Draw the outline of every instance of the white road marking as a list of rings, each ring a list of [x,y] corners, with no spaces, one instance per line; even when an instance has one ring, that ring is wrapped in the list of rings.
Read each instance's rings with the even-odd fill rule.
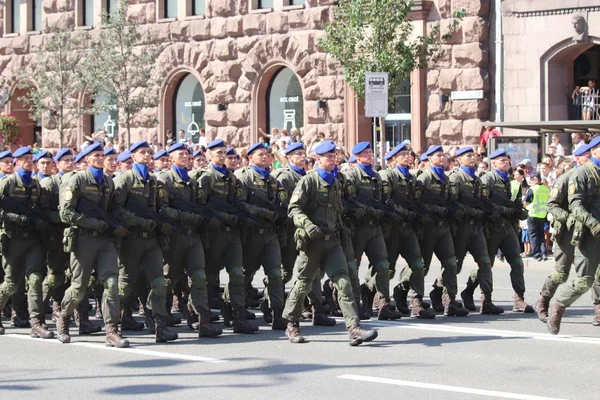
[[[75,342],[68,344],[62,344],[56,339],[43,340],[25,335],[15,334],[6,334],[0,337],[0,338],[4,337],[28,340],[33,340],[39,343],[43,343],[64,345],[66,349],[71,346],[78,347],[86,347],[101,350],[107,350],[134,354],[151,356],[159,358],[175,359],[187,361],[195,361],[209,363],[222,363],[229,362],[226,360],[206,357],[164,352],[135,348],[120,348],[108,347],[103,344],[80,342]]]
[[[400,386],[404,386],[425,389],[470,394],[500,398],[528,400],[567,400],[540,396],[530,395],[515,393],[486,390],[464,387],[444,385],[420,382],[375,377],[359,375],[341,375],[337,377],[342,379],[366,382],[379,383]]]
[[[532,332],[474,328],[434,323],[430,324],[414,323],[398,321],[362,321],[361,324],[365,324],[384,327],[395,327],[403,329],[410,329],[436,332],[469,334],[476,336],[494,336],[506,338],[513,338],[517,337],[538,340],[571,343],[596,345],[600,345],[600,338],[586,337],[582,336],[556,335]]]

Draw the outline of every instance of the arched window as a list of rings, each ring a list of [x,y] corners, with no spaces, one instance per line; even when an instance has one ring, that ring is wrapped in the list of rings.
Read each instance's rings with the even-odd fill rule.
[[[180,129],[186,132],[186,138],[191,137],[194,143],[198,143],[200,137],[199,132],[201,128],[205,128],[204,116],[205,108],[205,104],[204,91],[195,76],[191,74],[187,74],[180,82],[176,89],[173,104],[173,132],[175,136]]]
[[[267,111],[268,131],[274,128],[291,130],[293,128],[299,129],[303,127],[304,120],[303,99],[303,95],[299,80],[295,73],[290,68],[282,68],[274,77],[267,93],[267,101],[268,107]]]
[[[94,103],[105,109],[93,115],[92,122],[92,129],[94,133],[102,130],[106,131],[108,137],[113,138],[118,136],[118,129],[119,125],[118,120],[118,107],[115,105],[116,101],[108,94],[110,93],[102,89],[94,98]]]

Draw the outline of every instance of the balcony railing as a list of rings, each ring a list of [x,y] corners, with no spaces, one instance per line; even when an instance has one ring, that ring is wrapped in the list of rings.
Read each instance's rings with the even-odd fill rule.
[[[568,116],[569,120],[600,120],[600,93],[582,93],[574,98],[573,99],[570,95],[568,99],[569,109],[569,114]]]

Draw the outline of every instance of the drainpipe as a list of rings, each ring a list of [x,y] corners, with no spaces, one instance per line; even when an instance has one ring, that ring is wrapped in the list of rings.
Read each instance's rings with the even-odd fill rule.
[[[503,93],[504,70],[503,67],[503,42],[502,23],[501,0],[494,0],[495,24],[494,30],[495,34],[495,88],[495,121],[503,121],[504,116]]]

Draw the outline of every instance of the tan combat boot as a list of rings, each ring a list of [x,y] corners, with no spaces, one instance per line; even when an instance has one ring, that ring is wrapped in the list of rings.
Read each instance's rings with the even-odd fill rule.
[[[538,317],[542,322],[546,323],[548,320],[549,314],[548,316],[548,311],[550,300],[541,295],[540,295],[533,307],[538,316]]]
[[[436,314],[431,308],[425,307],[423,302],[421,298],[416,296],[411,299],[411,314],[410,312],[412,318],[429,319],[435,319]]]
[[[71,338],[69,332],[69,320],[70,320],[69,316],[61,312],[57,321],[57,331],[58,335],[57,337],[60,342],[65,344],[71,342]]]
[[[290,321],[287,325],[286,330],[285,332],[286,336],[291,343],[303,343],[306,341],[304,337],[300,334],[300,326],[298,321]]]
[[[41,317],[35,317],[30,320],[31,328],[31,337],[35,338],[50,339],[54,338],[54,333],[48,330],[47,327]]]
[[[551,334],[555,335],[559,334],[562,317],[567,307],[560,303],[556,302],[550,307],[550,313],[548,319],[547,325],[549,330]]]
[[[357,346],[365,342],[369,342],[377,338],[378,334],[377,330],[367,330],[363,329],[358,325],[354,325],[348,329],[349,335],[349,342],[350,346]]]
[[[107,347],[125,348],[129,347],[130,344],[128,340],[123,338],[119,332],[117,324],[106,324],[105,326],[106,336],[105,343]]]

